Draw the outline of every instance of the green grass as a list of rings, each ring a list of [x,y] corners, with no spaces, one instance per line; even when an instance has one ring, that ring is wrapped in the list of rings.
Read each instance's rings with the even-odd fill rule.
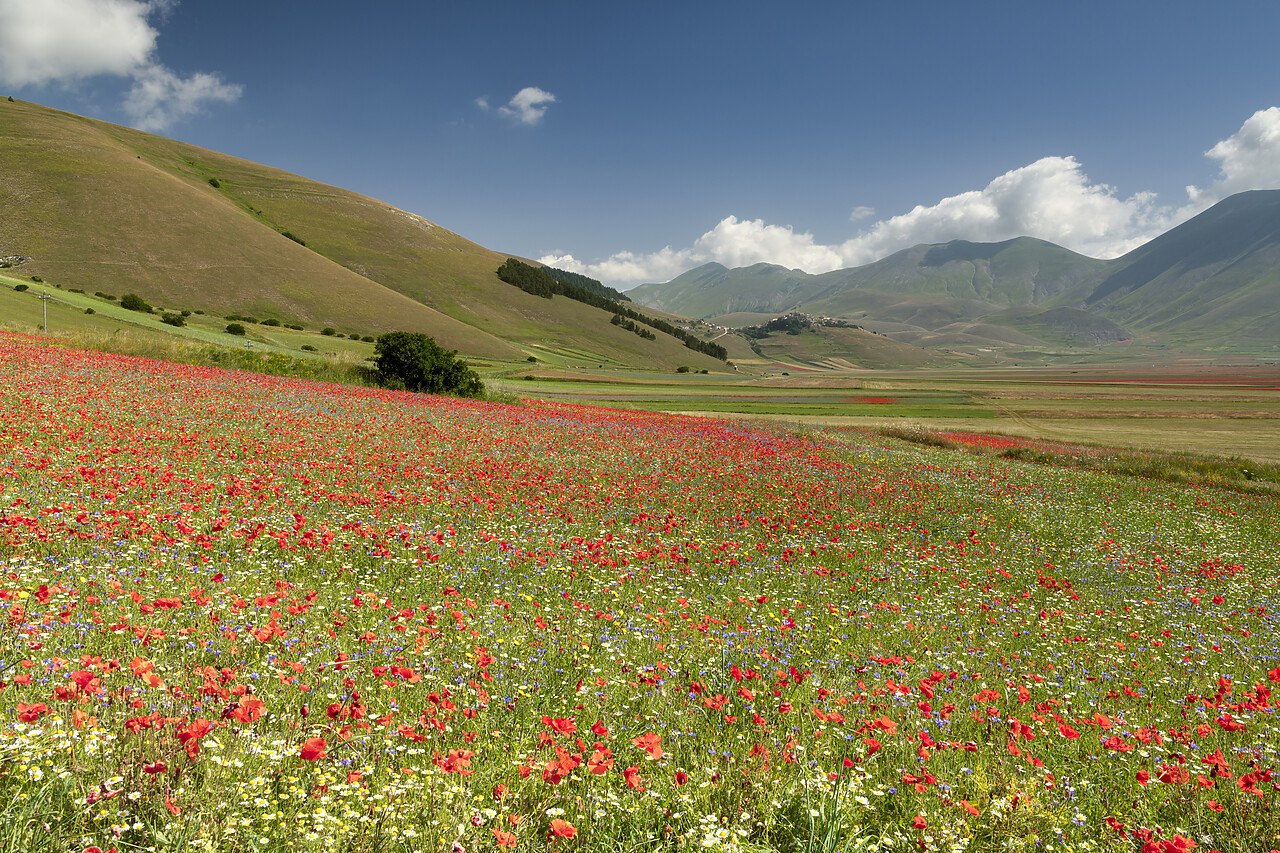
[[[602,370],[555,371],[542,369],[509,371],[503,381],[512,392],[524,396],[658,411],[740,416],[820,427],[920,427],[936,431],[965,430],[1156,451],[1180,451],[1280,463],[1280,370],[1265,365],[1217,366],[1196,362],[1187,367],[1149,367],[1139,373],[1128,367],[1079,365],[1071,369],[1041,369],[869,371],[795,371],[789,376],[756,377],[744,375],[701,376]],[[866,397],[892,399],[891,404],[857,402]],[[539,380],[527,383],[518,377],[531,371]]]
[[[1133,830],[1231,853],[1271,849],[1280,832],[1265,772],[1280,769],[1274,678],[1279,590],[1274,497],[935,448],[872,433],[786,429],[535,403],[521,408],[116,360],[5,334],[0,369],[0,510],[0,792],[3,853],[117,850],[348,853],[496,850],[510,832],[519,850],[877,852],[918,849],[1002,851],[1138,850]]]

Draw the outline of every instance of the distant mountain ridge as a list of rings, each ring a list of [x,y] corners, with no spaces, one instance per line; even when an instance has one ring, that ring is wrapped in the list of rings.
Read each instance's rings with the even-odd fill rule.
[[[962,241],[914,246],[867,265],[815,275],[764,263],[733,270],[712,262],[662,284],[646,284],[628,291],[634,301],[668,311],[714,321],[734,314],[736,320],[791,311],[845,318],[909,342],[936,347],[1009,344],[1011,339],[1052,346],[1085,346],[1141,337],[1183,346],[1275,349],[1280,325],[1280,190],[1259,190],[1237,194],[1118,259],[1100,261],[1036,238],[1021,237],[996,243]]]

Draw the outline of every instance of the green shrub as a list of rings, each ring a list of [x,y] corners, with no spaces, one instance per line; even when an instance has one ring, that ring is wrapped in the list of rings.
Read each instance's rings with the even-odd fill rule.
[[[185,318],[181,313],[166,312],[161,316],[161,321],[166,324],[176,327],[182,327],[186,325]]]
[[[99,291],[94,293],[94,295],[100,298],[113,301],[118,298],[114,295]]]
[[[37,283],[43,283],[43,278],[38,275],[31,276],[31,281]],[[77,292],[84,292],[82,291],[74,291]]]
[[[918,444],[946,449],[959,449],[957,444],[943,436],[920,427],[882,427],[876,431],[880,435]]]
[[[690,372],[690,367],[682,365],[677,368],[676,372],[682,374]]]
[[[14,290],[18,292],[23,292],[29,289],[29,285],[25,284],[19,284],[14,286]]]
[[[240,336],[246,335],[246,329],[242,324],[233,322],[226,326],[225,331],[229,334]]]
[[[308,344],[301,345],[301,350],[310,352],[314,352],[318,351],[316,347],[312,345]]]
[[[325,327],[321,332],[322,335],[327,336],[336,336],[337,334],[336,330],[331,327]]]
[[[536,363],[538,360],[535,356],[531,355],[529,355],[526,359],[526,361],[532,363]]]
[[[220,188],[221,185],[219,180],[215,177],[208,178],[208,184],[212,187],[216,189]]]
[[[1031,462],[1039,464],[1051,464],[1056,461],[1052,455],[1027,447],[1019,446],[1003,449],[998,455],[1002,458]]]
[[[84,312],[87,315],[91,315],[96,313],[95,309],[91,308],[86,308]]]
[[[359,339],[363,342],[371,342],[369,343],[375,342],[375,337],[366,335]]]
[[[285,328],[300,331],[305,330],[305,328],[302,324],[292,323],[285,324]]]
[[[268,318],[261,321],[261,325],[265,326],[274,327],[278,327],[282,326],[281,321],[273,318]]]
[[[375,342],[374,362],[377,380],[386,387],[400,387],[413,392],[475,397],[479,396],[485,391],[481,378],[456,356],[456,351],[445,351],[430,337],[422,333],[395,332],[379,335]]]
[[[144,313],[154,313],[154,309],[144,300],[135,294],[129,293],[120,299],[120,304],[123,308]]]
[[[348,336],[349,339],[357,341],[361,339],[360,333],[350,333]]]

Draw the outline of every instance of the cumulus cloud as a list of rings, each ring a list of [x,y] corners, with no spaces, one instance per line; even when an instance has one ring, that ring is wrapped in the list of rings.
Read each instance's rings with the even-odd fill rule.
[[[199,112],[207,102],[233,102],[238,99],[242,91],[239,85],[225,83],[216,74],[198,73],[184,79],[163,66],[152,65],[135,74],[135,82],[125,101],[125,110],[133,118],[135,126],[144,131],[158,131]]]
[[[556,102],[556,97],[551,93],[536,87],[524,87],[506,105],[498,108],[498,112],[523,124],[532,125],[539,123],[547,109],[547,105]],[[486,102],[481,108],[488,107]]]
[[[549,254],[539,259],[543,264],[584,274],[609,282],[625,285],[670,279],[691,268],[713,261],[732,268],[766,262],[813,272],[826,272],[843,266],[838,248],[816,244],[812,234],[796,232],[792,227],[767,224],[760,220],[740,220],[734,216],[729,216],[696,240],[690,248],[677,250],[667,247],[651,254],[618,253],[599,263],[582,263],[569,254]]]
[[[1092,183],[1073,157],[1046,157],[993,179],[985,188],[955,195],[880,222],[841,245],[839,250],[847,265],[866,264],[911,245],[962,239],[978,242],[996,242],[1024,235],[1035,236],[1094,257],[1114,257],[1128,251],[1168,227],[1169,211],[1156,205],[1154,193],[1138,193],[1127,198],[1118,197],[1111,186]]]
[[[851,212],[849,217],[850,221],[856,222],[873,216],[875,212],[874,208],[865,205],[855,207]]]
[[[1280,188],[1280,106],[1254,112],[1236,134],[1219,142],[1204,154],[1219,164],[1219,179],[1207,188],[1186,187],[1192,206],[1208,207],[1229,195],[1246,190]]]
[[[241,86],[226,83],[216,74],[198,73],[184,79],[160,63],[155,56],[159,34],[151,20],[164,17],[175,5],[175,0],[0,0],[0,81],[15,87],[55,85],[71,86],[84,79],[103,75],[130,78],[133,82],[124,107],[139,129],[162,130],[173,122],[197,112],[210,101],[232,102],[241,95]]]
[[[1179,206],[1159,203],[1155,193],[1141,191],[1125,197],[1108,185],[1091,181],[1075,157],[1050,156],[1004,173],[980,189],[964,192],[877,222],[837,246],[816,243],[811,234],[757,220],[742,220],[730,215],[683,250],[668,246],[655,253],[620,252],[600,262],[582,262],[570,254],[549,254],[541,262],[590,275],[619,287],[667,279],[711,260],[732,267],[766,262],[816,273],[873,262],[912,245],[960,240],[995,242],[1030,235],[1096,258],[1114,258],[1139,246],[1234,193],[1252,189],[1280,188],[1280,106],[1256,111],[1236,133],[1213,146],[1204,154],[1218,164],[1218,178],[1207,187],[1187,186],[1187,200]],[[858,222],[875,214],[870,207],[855,207],[849,221]]]

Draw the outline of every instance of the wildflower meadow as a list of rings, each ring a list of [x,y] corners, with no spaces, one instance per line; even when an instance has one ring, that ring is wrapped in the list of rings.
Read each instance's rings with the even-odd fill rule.
[[[71,350],[8,334],[0,351],[0,851],[649,851],[1266,851],[1278,847],[1280,533],[1276,498],[942,451],[874,434],[828,435],[741,423],[543,403],[509,405],[331,385]]]

